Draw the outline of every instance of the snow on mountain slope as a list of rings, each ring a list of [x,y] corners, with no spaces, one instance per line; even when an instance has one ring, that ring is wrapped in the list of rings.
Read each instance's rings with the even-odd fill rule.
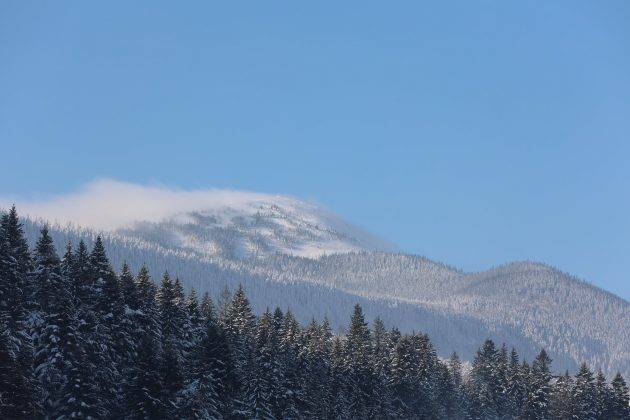
[[[285,196],[230,190],[211,190],[181,191],[158,186],[143,186],[105,179],[88,184],[85,189],[75,194],[66,195],[39,202],[17,202],[20,212],[33,218],[40,218],[63,226],[67,224],[80,227],[106,231],[130,238],[142,240],[170,249],[184,250],[202,257],[240,258],[269,255],[278,253],[308,257],[365,250],[394,250],[393,245],[349,223],[321,206]]]
[[[327,316],[336,329],[345,326],[353,303],[360,302],[368,317],[379,316],[391,325],[398,325],[403,331],[420,330],[430,335],[444,357],[454,350],[470,361],[482,339],[489,337],[516,347],[529,361],[542,346],[551,354],[556,369],[574,369],[582,360],[610,375],[617,370],[630,377],[630,303],[620,298],[546,265],[530,262],[513,263],[478,273],[468,273],[418,256],[381,251],[393,249],[390,245],[364,232],[318,206],[287,197],[229,191],[186,193],[160,189],[147,195],[145,190],[116,185],[125,194],[110,194],[97,185],[88,195],[98,193],[98,205],[94,206],[82,196],[50,206],[32,205],[26,208],[28,214],[44,216],[65,224],[77,215],[78,224],[89,229],[53,226],[52,233],[60,250],[68,239],[76,243],[79,237],[93,238],[96,230],[106,230],[106,244],[112,263],[117,267],[126,260],[135,271],[145,262],[155,277],[166,270],[181,277],[183,284],[217,296],[224,284],[233,289],[240,283],[245,285],[254,308],[261,312],[267,306],[291,307],[302,322]],[[36,239],[41,222],[26,221],[26,229],[31,243]],[[126,214],[113,217],[106,214],[120,206],[126,208]],[[72,213],[74,207],[92,213],[87,217]],[[162,199],[170,202],[165,206],[159,205]]]
[[[115,233],[128,237],[137,238],[158,244],[168,249],[182,249],[206,258],[219,257],[234,259],[265,256],[276,254],[284,254],[311,258],[334,253],[343,253],[367,250],[383,250],[394,249],[391,245],[344,221],[337,216],[315,205],[289,198],[279,197],[253,197],[237,206],[224,206],[177,214],[158,222],[134,222],[129,226],[117,229]]]

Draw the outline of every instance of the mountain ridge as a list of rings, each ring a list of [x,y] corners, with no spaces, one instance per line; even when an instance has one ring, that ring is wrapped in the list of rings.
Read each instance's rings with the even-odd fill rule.
[[[186,288],[195,287],[198,292],[209,291],[215,298],[226,284],[232,290],[243,283],[257,312],[264,312],[261,302],[292,308],[301,322],[307,322],[313,317],[329,317],[334,328],[340,328],[345,324],[350,307],[357,302],[362,303],[369,318],[380,316],[389,325],[399,325],[403,331],[421,330],[430,334],[444,358],[455,349],[465,360],[471,360],[480,340],[487,336],[523,350],[523,356],[531,359],[542,346],[549,350],[558,370],[573,370],[584,360],[610,374],[617,370],[630,374],[630,355],[627,351],[630,339],[624,329],[630,330],[630,304],[622,298],[546,264],[529,261],[512,262],[483,271],[470,273],[424,257],[403,253],[366,250],[326,254],[315,258],[277,253],[241,258],[228,258],[216,253],[204,254],[172,246],[164,247],[158,243],[131,235],[86,228],[64,228],[51,224],[51,232],[59,249],[69,240],[76,244],[80,237],[88,238],[88,244],[97,234],[102,233],[113,265],[119,267],[126,260],[134,270],[146,263],[155,279],[164,271],[180,277]],[[33,243],[44,221],[25,220],[27,237]]]

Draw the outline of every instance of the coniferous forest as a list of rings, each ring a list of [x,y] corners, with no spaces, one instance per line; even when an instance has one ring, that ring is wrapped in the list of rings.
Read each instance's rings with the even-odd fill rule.
[[[253,315],[244,289],[226,290],[218,296],[197,296],[194,290],[184,291],[180,281],[165,273],[156,285],[145,268],[133,274],[125,264],[118,273],[111,267],[100,237],[90,250],[81,242],[69,245],[59,254],[45,228],[34,249],[29,249],[15,208],[2,216],[0,227],[0,419],[106,419],[312,418],[341,419],[347,418],[526,419],[630,419],[628,388],[620,373],[609,379],[583,364],[577,372],[555,375],[550,358],[543,349],[533,361],[520,360],[518,352],[479,337],[481,344],[470,369],[464,369],[456,353],[448,360],[440,360],[427,334],[401,334],[395,327],[387,328],[378,318],[369,326],[357,304],[345,334],[334,334],[325,318],[300,326],[288,308],[269,309],[260,316]]]

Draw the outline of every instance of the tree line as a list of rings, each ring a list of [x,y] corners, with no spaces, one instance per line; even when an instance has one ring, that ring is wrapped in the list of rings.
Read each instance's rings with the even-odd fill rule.
[[[355,306],[346,334],[333,334],[326,319],[301,326],[289,310],[276,309],[255,317],[242,286],[233,293],[227,288],[215,300],[206,293],[199,299],[194,290],[185,293],[179,279],[164,274],[158,287],[144,267],[135,276],[125,264],[117,274],[111,266],[99,237],[90,251],[81,240],[75,248],[69,244],[60,258],[46,227],[33,250],[29,250],[17,212],[14,207],[0,220],[0,419],[95,419],[326,418],[416,418],[629,419],[628,387],[619,373],[609,383],[601,372],[593,373],[585,363],[576,374],[552,375],[550,358],[543,349],[530,364],[519,360],[518,352],[486,340],[477,352],[470,370],[465,372],[457,355],[441,361],[426,333],[404,334],[376,319],[370,328],[359,305]]]

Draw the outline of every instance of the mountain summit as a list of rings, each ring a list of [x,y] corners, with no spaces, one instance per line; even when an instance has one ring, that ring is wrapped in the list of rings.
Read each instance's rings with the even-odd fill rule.
[[[114,231],[126,237],[137,238],[152,242],[169,249],[182,249],[203,257],[220,257],[235,259],[283,254],[311,258],[338,253],[365,251],[390,251],[394,249],[392,245],[347,222],[338,216],[317,205],[282,196],[263,196],[256,194],[239,193],[239,204],[221,204],[193,211],[178,213],[157,222],[135,222],[128,226]]]

